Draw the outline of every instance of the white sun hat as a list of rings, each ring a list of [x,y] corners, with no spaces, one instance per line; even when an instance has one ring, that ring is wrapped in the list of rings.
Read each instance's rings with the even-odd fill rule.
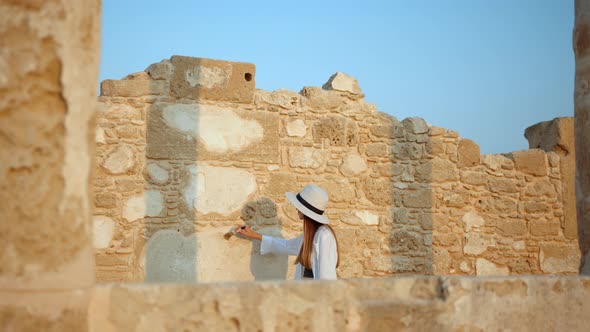
[[[329,199],[327,193],[320,187],[311,183],[305,187],[297,194],[290,192],[285,193],[288,200],[301,212],[306,216],[322,224],[329,224],[329,219],[323,214],[328,204]]]

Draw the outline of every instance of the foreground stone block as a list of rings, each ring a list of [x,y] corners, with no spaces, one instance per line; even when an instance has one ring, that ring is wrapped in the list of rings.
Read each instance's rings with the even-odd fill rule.
[[[89,322],[91,330],[108,332],[115,331],[233,330],[252,331],[503,331],[587,331],[590,325],[590,278],[578,277],[489,277],[485,278],[463,277],[400,277],[384,279],[355,279],[334,281],[241,283],[165,285],[104,285],[96,288],[91,302]]]
[[[548,166],[546,153],[544,151],[537,149],[531,150],[525,150],[513,152],[512,155],[516,169],[525,173],[537,176],[543,176],[547,175],[548,171],[547,170]]]
[[[170,83],[171,95],[177,98],[200,99],[237,102],[242,103],[249,103],[253,101],[255,85],[255,65],[247,63],[223,61],[201,58],[197,58],[181,56],[173,56],[170,60],[173,67],[172,77]]]

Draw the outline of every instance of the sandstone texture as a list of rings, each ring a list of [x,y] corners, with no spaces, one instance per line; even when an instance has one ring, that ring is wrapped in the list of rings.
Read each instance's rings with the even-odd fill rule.
[[[126,80],[152,81],[170,85],[171,95],[153,96],[104,95],[99,98],[101,109],[97,122],[102,136],[96,143],[95,216],[113,220],[112,238],[103,225],[96,239],[98,281],[146,280],[145,248],[160,231],[175,231],[184,239],[194,235],[196,246],[211,249],[194,251],[194,279],[202,281],[281,279],[290,277],[293,269],[283,267],[286,261],[277,260],[264,267],[256,246],[240,249],[249,253],[247,259],[236,259],[235,248],[241,240],[226,242],[221,235],[231,227],[246,221],[262,233],[291,238],[303,230],[294,208],[285,199],[284,192],[296,192],[311,182],[326,188],[331,200],[327,213],[342,244],[340,278],[371,277],[409,273],[450,275],[575,274],[579,267],[580,251],[577,240],[577,221],[571,205],[573,173],[571,119],[561,118],[526,129],[533,149],[498,155],[481,155],[477,144],[453,131],[431,125],[417,116],[400,121],[365,102],[357,81],[348,75],[336,72],[323,87],[304,87],[301,92],[255,90],[250,82],[240,82],[234,76],[254,66],[207,59],[176,57],[148,66],[147,72],[129,75]],[[270,217],[254,213],[262,198],[270,200],[276,211]],[[174,282],[174,273],[161,279]],[[253,97],[243,98],[246,91],[253,91]]]

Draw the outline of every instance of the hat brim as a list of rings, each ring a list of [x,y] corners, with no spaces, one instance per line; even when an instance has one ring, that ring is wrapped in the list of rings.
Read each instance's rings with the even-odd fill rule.
[[[299,202],[296,198],[297,194],[291,192],[287,192],[286,194],[285,192],[286,197],[292,205],[294,205],[296,209],[303,213],[306,216],[322,224],[329,224],[329,220],[327,216],[318,214],[312,211]]]

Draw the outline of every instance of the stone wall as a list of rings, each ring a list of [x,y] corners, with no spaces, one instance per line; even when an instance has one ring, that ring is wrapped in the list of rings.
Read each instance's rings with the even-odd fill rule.
[[[300,93],[283,90],[269,92],[255,89],[255,67],[250,64],[175,56],[122,79],[103,81],[96,135],[95,208],[94,227],[98,281],[205,281],[283,279],[293,273],[293,261],[283,257],[258,255],[259,244],[232,237],[228,242],[221,236],[233,226],[245,222],[266,234],[290,238],[301,232],[301,224],[283,195],[287,191],[297,191],[310,182],[326,188],[331,200],[327,213],[337,233],[342,257],[339,278],[384,276],[404,273],[486,275],[577,273],[580,255],[577,239],[575,214],[563,204],[573,172],[560,151],[533,149],[498,155],[481,155],[477,144],[454,131],[434,126],[417,117],[400,121],[367,103],[355,79],[342,73],[334,74],[323,87],[304,87]],[[572,138],[572,132],[562,131],[562,135]]]
[[[463,277],[431,277],[410,276],[396,278],[343,280],[327,282],[292,282],[153,285],[103,285],[96,288],[91,302],[89,323],[91,331],[111,332],[118,331],[315,331],[587,331],[590,327],[590,279],[586,277],[540,277],[526,276],[497,278]]]

